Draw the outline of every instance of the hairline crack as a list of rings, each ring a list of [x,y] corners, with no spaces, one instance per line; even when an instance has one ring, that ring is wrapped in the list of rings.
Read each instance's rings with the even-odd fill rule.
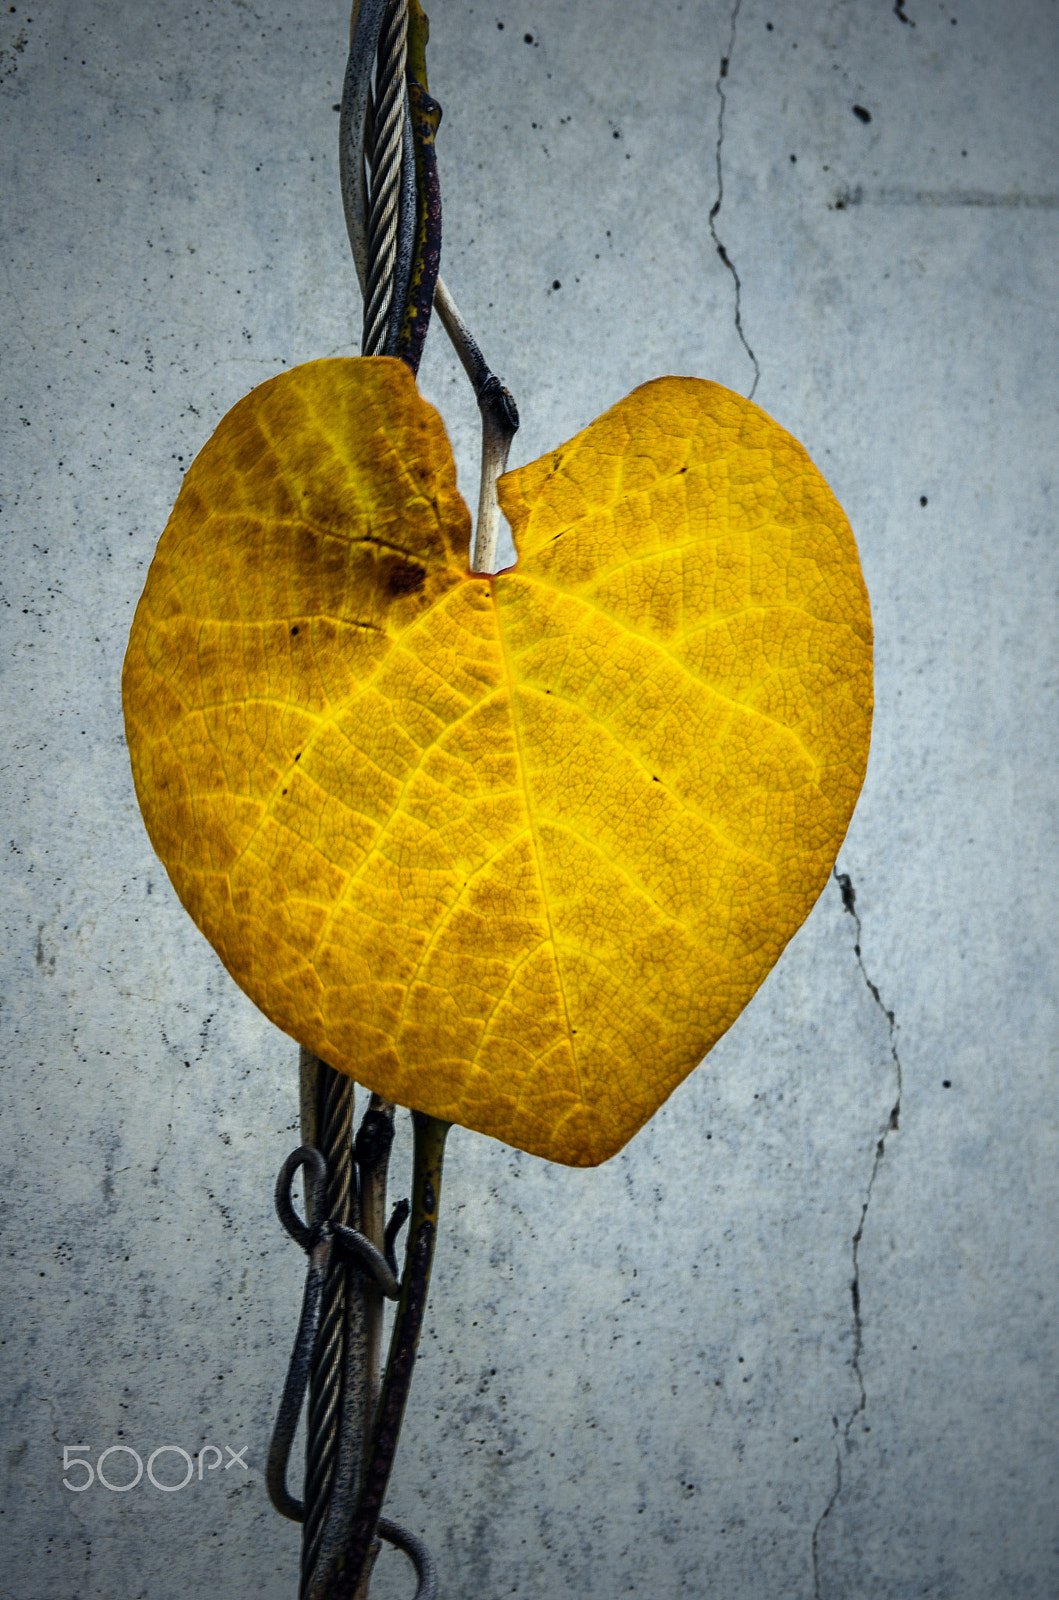
[[[890,1053],[895,1068],[896,1094],[884,1128],[876,1142],[873,1162],[864,1194],[857,1227],[852,1237],[852,1276],[850,1282],[853,1317],[853,1352],[850,1363],[858,1386],[858,1397],[843,1426],[836,1415],[832,1417],[835,1447],[835,1480],[831,1495],[814,1527],[812,1536],[813,1600],[822,1600],[820,1564],[820,1541],[823,1528],[843,1491],[843,1455],[856,1420],[866,1412],[867,1395],[861,1363],[863,1351],[863,1324],[861,1310],[859,1253],[872,1194],[885,1152],[888,1133],[898,1131],[903,1093],[903,1071],[897,1048],[897,1027],[894,1012],[884,1004],[878,987],[868,975],[862,955],[862,923],[856,908],[856,894],[850,875],[839,871],[836,864],[831,874],[840,891],[844,910],[853,918],[856,927],[855,956],[866,986],[887,1022]]]
[[[747,398],[753,400],[761,375],[759,362],[747,339],[742,323],[741,306],[742,286],[738,271],[718,233],[716,219],[722,207],[724,195],[722,151],[723,153],[726,100],[723,83],[727,76],[734,50],[738,18],[743,0],[735,0],[730,17],[730,28],[726,54],[722,56],[715,85],[719,102],[715,154],[717,181],[717,195],[708,215],[709,230],[718,255],[732,276],[735,288],[734,324],[737,334],[753,367],[754,377]]]

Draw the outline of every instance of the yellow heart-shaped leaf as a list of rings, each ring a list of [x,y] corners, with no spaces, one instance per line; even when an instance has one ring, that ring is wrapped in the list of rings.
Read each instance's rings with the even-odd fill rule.
[[[389,1098],[566,1164],[593,1165],[620,1149],[733,1022],[819,896],[843,837],[864,775],[871,721],[871,623],[854,541],[841,509],[800,445],[750,402],[709,382],[668,377],[638,389],[562,448],[500,481],[519,561],[494,577],[468,571],[469,522],[443,426],[400,361],[315,361],[262,384],[230,411],[190,469],[155,556],[133,625],[122,687],[135,783],[150,836],[184,904],[238,983],[273,1021],[335,1067]]]

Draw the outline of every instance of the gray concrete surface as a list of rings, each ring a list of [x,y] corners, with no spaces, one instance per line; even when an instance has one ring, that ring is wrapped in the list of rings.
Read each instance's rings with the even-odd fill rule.
[[[691,372],[749,392],[810,448],[856,528],[876,619],[878,712],[867,784],[839,863],[856,901],[832,884],[749,1010],[645,1131],[605,1168],[571,1173],[456,1131],[431,1311],[390,1507],[437,1549],[444,1597],[855,1597],[1048,1600],[1059,1593],[1056,1017],[1056,448],[1059,11],[1049,0],[742,0],[434,2],[430,84],[443,102],[444,274],[523,410],[518,462],[560,442],[642,380]],[[296,1139],[296,1051],[237,992],[176,902],[139,821],[123,741],[118,680],[128,627],[154,545],[189,461],[236,398],[286,364],[353,349],[359,309],[338,200],[335,152],[345,24],[340,6],[224,0],[187,8],[98,0],[20,0],[0,15],[4,821],[2,1490],[0,1600],[281,1600],[296,1593],[296,1533],[267,1507],[261,1466],[301,1291],[301,1261],[271,1215],[273,1173]],[[176,1492],[64,1488],[63,1447],[247,1451]],[[475,492],[476,412],[438,330],[421,381],[448,421],[467,493]],[[378,1600],[412,1592],[396,1557],[379,1571]],[[121,1484],[133,1458],[117,1453],[102,1470]],[[167,1455],[154,1474],[179,1482],[181,1458]]]

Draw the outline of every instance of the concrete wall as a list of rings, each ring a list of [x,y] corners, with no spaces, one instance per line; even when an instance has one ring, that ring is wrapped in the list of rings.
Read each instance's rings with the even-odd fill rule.
[[[563,1171],[456,1130],[431,1310],[390,1508],[436,1548],[445,1596],[609,1597],[1054,1597],[1058,1592],[1055,902],[1057,185],[1059,14],[1049,0],[742,0],[433,2],[430,87],[441,101],[446,278],[524,415],[513,460],[533,460],[648,377],[692,372],[749,393],[807,445],[856,529],[877,626],[877,718],[868,780],[833,882],[749,1010],[623,1154],[594,1172]],[[132,609],[184,470],[227,408],[260,379],[302,359],[354,351],[360,312],[337,193],[336,142],[346,23],[339,6],[223,0],[188,8],[115,0],[20,0],[0,16],[4,820],[3,1163],[2,1600],[182,1600],[194,1594],[281,1600],[296,1593],[297,1533],[268,1508],[261,1469],[301,1292],[302,1260],[271,1214],[274,1171],[297,1139],[297,1051],[244,1000],[178,905],[139,821],[123,740],[118,681]],[[64,1445],[247,1449],[178,1493],[63,1488]],[[438,328],[420,376],[450,427],[467,495],[475,495],[477,412]],[[412,1592],[396,1556],[380,1571],[378,1600]]]

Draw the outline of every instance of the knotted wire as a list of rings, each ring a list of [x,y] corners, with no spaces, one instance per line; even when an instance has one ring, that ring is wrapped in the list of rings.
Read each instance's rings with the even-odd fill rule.
[[[332,1152],[331,1171],[319,1148],[307,1143],[290,1154],[280,1171],[275,1190],[276,1210],[286,1230],[310,1257],[301,1315],[269,1452],[265,1481],[271,1501],[280,1514],[303,1524],[301,1596],[320,1597],[330,1592],[352,1507],[356,1471],[350,1472],[350,1453],[359,1462],[361,1429],[350,1440],[348,1407],[359,1373],[352,1371],[353,1383],[341,1384],[342,1371],[349,1371],[350,1339],[327,1337],[327,1290],[337,1279],[349,1296],[348,1262],[373,1280],[380,1294],[393,1301],[400,1297],[395,1251],[396,1239],[410,1212],[407,1200],[398,1203],[385,1230],[382,1252],[362,1234],[326,1213],[329,1194],[342,1204],[342,1171],[350,1145],[352,1096],[341,1077],[320,1061],[320,1122],[326,1120],[341,1142]],[[325,1392],[323,1408],[309,1413],[305,1502],[293,1498],[286,1485],[288,1462],[307,1385],[315,1383]],[[417,1600],[427,1600],[436,1595],[436,1570],[426,1546],[393,1523],[381,1522],[376,1532],[409,1556],[418,1575]],[[299,1168],[306,1172],[307,1222],[298,1217],[290,1195],[291,1184]],[[355,1184],[351,1169],[347,1214],[356,1212]]]

